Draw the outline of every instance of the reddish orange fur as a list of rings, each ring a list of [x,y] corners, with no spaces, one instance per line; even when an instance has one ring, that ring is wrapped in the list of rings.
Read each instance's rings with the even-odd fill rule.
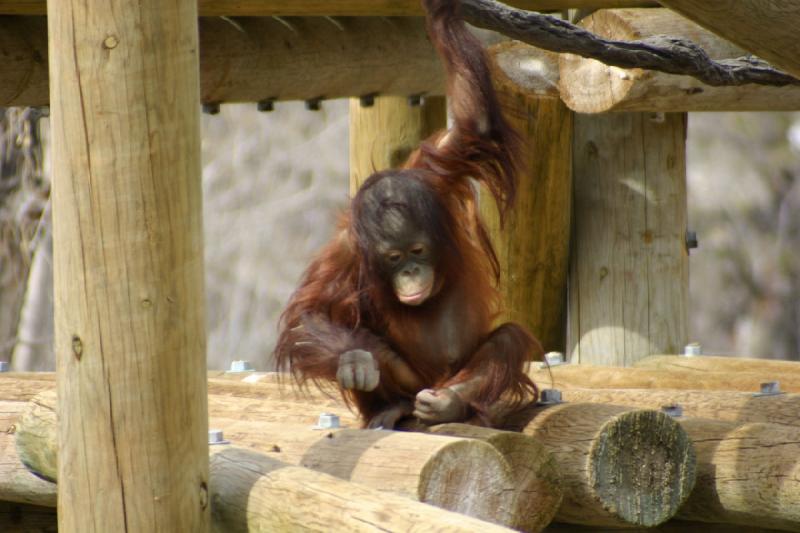
[[[380,384],[374,392],[342,391],[346,399],[355,404],[365,421],[400,401],[412,401],[421,387],[442,388],[479,377],[480,386],[468,404],[485,423],[497,423],[487,420],[489,408],[501,398],[517,405],[536,398],[536,389],[522,367],[540,348],[537,341],[521,327],[511,323],[492,330],[498,311],[499,296],[495,285],[499,277],[499,263],[477,209],[475,189],[469,178],[482,182],[495,198],[503,215],[513,202],[519,168],[520,140],[503,118],[490,79],[488,67],[481,45],[465,28],[458,15],[458,1],[425,0],[429,15],[429,33],[448,70],[448,93],[455,126],[447,133],[440,133],[425,141],[410,157],[401,172],[432,189],[444,208],[447,249],[442,253],[436,268],[436,278],[444,284],[435,298],[420,307],[404,306],[371,267],[365,243],[360,242],[354,225],[360,212],[361,193],[354,199],[350,210],[343,216],[336,236],[311,263],[282,317],[276,360],[280,368],[290,368],[298,381],[335,381],[339,355],[354,348],[373,352],[381,373]],[[444,314],[450,325],[458,328],[461,353],[455,363],[448,363],[439,353],[451,338],[438,338],[429,325]],[[417,375],[422,386],[411,391],[393,378],[390,361],[399,356]]]

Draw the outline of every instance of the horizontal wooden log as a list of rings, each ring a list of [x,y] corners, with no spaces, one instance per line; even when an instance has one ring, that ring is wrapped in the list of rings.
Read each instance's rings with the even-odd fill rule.
[[[373,17],[330,20],[319,16],[287,20],[270,18],[243,18],[235,21],[219,18],[201,18],[199,27],[201,96],[203,102],[255,102],[263,100],[307,100],[317,98],[337,98],[370,94],[442,94],[444,90],[444,74],[426,33],[423,19],[414,17],[388,19]],[[45,17],[0,17],[0,106],[40,106],[49,103],[48,78],[47,24]]]
[[[409,531],[432,532],[500,532],[508,529],[470,517],[446,511],[399,496],[378,491],[331,476],[300,467],[288,465],[258,452],[232,447],[212,448],[210,467],[210,498],[213,503],[212,518],[214,529],[221,532],[274,531],[305,531],[325,533],[332,531],[375,532],[402,532]]]
[[[621,405],[642,409],[660,409],[665,406],[681,406],[684,416],[742,423],[759,422],[800,427],[800,394],[786,394],[762,396],[751,393],[722,391],[616,389],[567,389],[560,391],[565,402],[582,402]]]
[[[424,15],[420,3],[415,0],[293,0],[289,2],[285,0],[198,0],[199,13],[204,16],[396,16]],[[658,3],[645,0],[506,0],[508,5],[528,10],[545,11],[552,11],[570,8],[652,6]],[[41,15],[46,13],[46,0],[5,0],[0,3],[0,14],[27,15]]]
[[[560,60],[561,94],[564,101],[571,109],[583,113],[599,113],[613,111],[648,111],[665,112],[688,111],[738,111],[793,110],[800,109],[800,86],[775,87],[760,85],[729,86],[713,87],[702,83],[690,76],[679,76],[641,69],[622,69],[570,54],[562,54]],[[667,9],[621,9],[598,11],[583,20],[580,25],[604,38],[626,41],[641,40],[660,34],[686,39],[698,45],[714,60],[734,59],[748,54],[743,49]]]
[[[336,477],[432,504],[438,507],[489,520],[495,523],[510,524],[515,515],[513,508],[514,500],[512,475],[509,466],[500,453],[489,444],[471,439],[414,433],[346,429],[320,431],[310,426],[287,423],[258,423],[213,417],[213,410],[210,426],[224,430],[225,438],[235,444],[271,453],[273,457],[285,463],[307,467]],[[32,400],[17,424],[17,444],[23,463],[36,473],[50,479],[57,479],[57,445],[55,434],[55,396],[52,391],[46,391]]]
[[[674,420],[659,412],[638,410],[617,406],[593,404],[560,404],[536,409],[529,414],[533,416],[523,433],[536,437],[553,454],[560,467],[565,490],[563,502],[556,516],[556,521],[583,525],[623,527],[638,526],[650,527],[658,525],[673,517],[690,493],[695,481],[695,455],[688,436]]]
[[[717,524],[674,519],[658,527],[652,528],[633,528],[625,529],[623,533],[776,533],[779,531],[756,526],[732,526],[728,524]],[[603,528],[578,526],[570,524],[553,523],[546,529],[544,533],[621,533],[619,528]]]
[[[800,41],[797,37],[797,28],[800,21],[800,4],[794,1],[756,0],[717,1],[699,0],[661,0],[661,4],[673,10],[743,47],[751,53],[800,78]]]
[[[0,401],[0,501],[12,502],[50,507],[55,507],[57,492],[56,485],[40,478],[31,473],[23,464],[18,454],[15,441],[16,425],[21,414],[27,406],[25,402]]]
[[[740,357],[703,355],[698,356],[660,355],[653,355],[636,362],[634,366],[642,368],[672,370],[693,371],[705,373],[710,372],[742,372],[762,375],[769,380],[787,379],[792,380],[800,380],[800,361],[790,361]]]
[[[514,529],[527,532],[538,532],[551,523],[563,499],[563,487],[558,465],[544,445],[535,439],[519,433],[503,431],[463,424],[444,424],[427,428],[430,433],[476,439],[486,442],[500,452],[510,465],[513,481],[514,502],[515,517],[509,525]]]
[[[749,372],[712,372],[700,373],[695,371],[613,367],[568,364],[556,366],[549,369],[532,370],[531,377],[536,383],[545,388],[551,387],[559,389],[574,388],[657,389],[707,390],[722,390],[752,392],[758,392],[766,375]],[[781,389],[788,392],[800,392],[800,381],[781,382]],[[765,381],[780,381],[780,376],[776,374]]]
[[[681,419],[680,423],[692,439],[697,455],[697,482],[687,502],[681,507],[678,516],[685,519],[743,525],[757,524],[763,527],[789,531],[800,531],[800,428],[757,423],[741,425],[735,423],[696,419]]]

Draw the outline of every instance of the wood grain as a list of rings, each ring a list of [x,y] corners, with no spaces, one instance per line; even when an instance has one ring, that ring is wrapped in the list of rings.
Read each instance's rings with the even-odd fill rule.
[[[59,439],[59,529],[66,531],[206,531],[209,524],[203,248],[200,161],[197,11],[194,1],[122,0],[95,2],[64,0],[50,3],[49,22],[53,188],[55,338],[61,407]]]
[[[570,262],[570,288],[567,350],[572,362],[624,366],[653,353],[676,353],[686,344],[688,331],[688,254],[684,244],[687,224],[685,149],[686,114],[649,115],[642,113],[619,113],[599,116],[576,115],[573,152],[574,170],[573,240]]]

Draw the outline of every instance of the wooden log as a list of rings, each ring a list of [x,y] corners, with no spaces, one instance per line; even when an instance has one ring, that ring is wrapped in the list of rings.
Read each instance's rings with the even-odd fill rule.
[[[621,389],[659,389],[704,390],[759,392],[764,375],[744,372],[713,372],[701,373],[690,371],[637,368],[603,367],[591,365],[570,365],[554,366],[550,369],[535,370],[531,372],[532,380],[544,387],[551,386],[558,389],[578,388]],[[800,383],[785,380],[780,386],[784,392],[800,392]]]
[[[382,96],[374,98],[372,105],[366,106],[357,98],[350,100],[350,194],[354,195],[366,179],[375,172],[398,167],[404,163],[410,153],[418,147],[420,142],[435,132],[446,127],[447,117],[446,105],[444,97],[427,97],[418,105],[411,105],[408,98],[396,96]],[[443,72],[440,66],[437,62],[434,67],[438,75]],[[390,63],[391,70],[397,68]]]
[[[260,423],[212,417],[212,426],[224,430],[225,438],[238,445],[266,452],[283,462],[310,468],[327,474],[451,510],[505,524],[510,523],[514,516],[511,472],[508,464],[492,445],[471,439],[413,433],[341,429],[321,431],[310,426],[287,423]],[[37,397],[24,412],[17,425],[16,441],[23,462],[33,471],[46,478],[57,479],[57,449],[55,435],[56,419],[52,391]]]
[[[652,528],[632,528],[624,529],[625,533],[734,533],[777,533],[778,530],[768,529],[757,526],[735,526],[735,530],[730,524],[716,524],[704,522],[696,522],[674,519],[658,527]],[[568,524],[553,523],[546,529],[544,533],[620,533],[619,528],[603,528],[579,526]]]
[[[563,499],[563,488],[558,466],[553,457],[541,443],[530,437],[514,432],[503,431],[463,424],[443,424],[427,428],[430,432],[435,434],[477,439],[488,443],[501,453],[510,465],[513,478],[512,490],[515,496],[515,517],[509,525],[513,529],[528,532],[537,532],[543,530],[553,519]]]
[[[567,277],[569,266],[570,217],[572,174],[571,160],[572,114],[559,100],[556,55],[542,52],[537,54],[538,70],[531,69],[523,80],[518,78],[521,55],[532,48],[512,42],[494,46],[491,52],[501,74],[495,77],[502,110],[510,123],[524,139],[526,148],[524,157],[525,171],[521,176],[515,204],[502,229],[496,207],[490,195],[482,193],[480,209],[494,243],[501,266],[501,290],[504,311],[503,319],[517,322],[527,327],[539,340],[546,351],[564,350],[565,340]]]
[[[800,362],[729,356],[713,356],[709,355],[695,356],[653,355],[639,361],[634,365],[641,368],[695,371],[700,373],[711,372],[743,372],[751,374],[761,374],[765,377],[765,381],[782,380],[800,380]]]
[[[774,87],[757,85],[718,87],[708,86],[689,76],[676,76],[643,69],[622,69],[570,54],[562,54],[560,62],[561,76],[561,94],[564,101],[574,111],[582,113],[599,113],[613,111],[675,112],[680,111],[751,111],[800,109],[800,86]],[[644,39],[656,35],[667,35],[687,39],[701,47],[714,60],[732,59],[744,56],[746,52],[729,41],[720,38],[694,23],[667,9],[621,9],[597,11],[583,20],[580,25],[593,33],[609,39],[628,41]]]
[[[25,402],[0,401],[0,501],[55,507],[57,493],[55,484],[48,482],[33,474],[23,465],[18,454],[15,441],[16,425],[20,415],[28,407]],[[3,532],[7,530],[0,528]]]
[[[697,455],[697,482],[687,502],[681,507],[678,516],[683,519],[743,525],[758,524],[763,527],[789,531],[800,531],[800,428],[757,423],[740,425],[734,423],[697,419],[681,419],[680,423],[692,439]]]
[[[272,16],[419,16],[424,14],[420,4],[414,0],[293,0],[289,2],[284,0],[198,0],[199,13],[204,16],[235,16],[239,17]],[[508,0],[507,5],[529,10],[544,11],[556,11],[572,7],[613,7],[658,6],[657,2],[642,0]],[[0,14],[29,14],[42,15],[46,13],[46,0],[3,0],[0,4]]]
[[[508,529],[470,517],[446,511],[399,496],[382,492],[300,467],[288,465],[263,454],[233,447],[213,447],[211,463],[213,514],[214,530],[222,532],[271,531],[307,531],[325,533],[332,531],[375,532],[402,532],[409,531],[432,532],[500,532]]]
[[[703,418],[742,423],[759,422],[800,427],[800,394],[785,394],[766,396],[760,396],[752,393],[721,391],[629,389],[568,389],[560,391],[565,402],[582,402],[621,405],[643,409],[660,409],[666,406],[680,406],[685,417]]]
[[[570,261],[570,287],[567,349],[572,362],[624,366],[653,353],[677,353],[688,341],[688,256],[685,243],[687,223],[685,152],[686,114],[665,114],[656,120],[650,115],[639,112],[591,116],[575,115],[574,168],[573,246]]]
[[[108,2],[65,0],[50,3],[48,14],[52,136],[55,326],[60,412],[59,530],[69,531],[207,531],[209,525],[204,286],[200,150],[197,9],[195,1],[119,0]]]
[[[444,94],[444,74],[436,54],[427,38],[424,21],[420,18],[355,18],[332,21],[321,17],[293,18],[290,23],[272,18],[242,18],[235,23],[219,18],[200,18],[200,66],[201,98],[203,102],[255,102],[263,100],[307,100],[321,97],[334,98],[375,94]],[[44,17],[0,17],[0,74],[0,102],[3,106],[20,105],[40,106],[49,104],[47,61],[47,23]]]
[[[554,456],[560,467],[564,486],[564,498],[555,521],[594,526],[656,526],[671,518],[687,498],[695,482],[695,456],[689,438],[676,422],[661,412],[636,410],[619,406],[592,404],[560,404],[533,410],[533,417],[523,432],[540,440]]]
[[[800,5],[793,1],[779,2],[772,0],[739,0],[735,2],[709,2],[705,0],[662,0],[661,4],[676,11],[682,15],[721,36],[732,41],[752,53],[795,76],[800,79],[800,43],[797,38],[797,27],[800,20]]]

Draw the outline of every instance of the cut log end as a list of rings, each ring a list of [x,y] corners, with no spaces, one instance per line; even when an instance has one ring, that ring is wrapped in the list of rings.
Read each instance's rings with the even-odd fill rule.
[[[513,515],[513,499],[509,493],[496,491],[496,487],[503,486],[512,475],[506,463],[497,461],[495,449],[486,444],[467,440],[453,442],[441,448],[425,466],[420,476],[419,494],[420,501],[449,510],[497,523],[509,523]]]
[[[606,425],[598,436],[590,453],[591,479],[595,493],[604,504],[612,506],[608,510],[629,524],[651,527],[663,523],[674,515],[691,492],[695,479],[695,454],[689,438],[676,422],[664,414],[656,411],[631,411],[620,415]]]

